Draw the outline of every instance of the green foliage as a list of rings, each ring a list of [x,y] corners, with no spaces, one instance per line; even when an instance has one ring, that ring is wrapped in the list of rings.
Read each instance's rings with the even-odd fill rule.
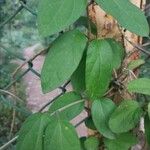
[[[73,87],[73,91],[65,94],[56,99],[49,108],[47,112],[34,114],[25,121],[19,133],[19,138],[17,144],[17,150],[35,150],[82,150],[94,150],[98,150],[102,142],[102,147],[105,147],[109,150],[127,150],[138,142],[132,134],[132,131],[138,124],[140,119],[145,113],[143,113],[145,106],[140,106],[137,101],[128,100],[124,100],[116,108],[115,99],[115,95],[111,97],[111,92],[120,92],[121,90],[113,86],[113,82],[117,80],[116,75],[123,72],[122,64],[125,56],[125,51],[122,45],[113,39],[98,39],[96,34],[97,30],[95,24],[91,22],[89,15],[81,17],[86,10],[88,5],[86,0],[44,0],[39,2],[37,18],[38,29],[41,36],[47,37],[55,33],[54,38],[57,37],[51,44],[44,63],[41,74],[41,84],[43,93],[47,93],[57,88],[66,82],[71,80]],[[96,0],[96,3],[100,5],[106,12],[115,17],[119,24],[128,30],[138,35],[147,37],[149,34],[149,27],[143,12],[129,1],[121,0]],[[79,139],[74,127],[68,122],[81,113],[84,108],[87,110],[89,117],[83,120],[88,128],[97,130],[102,136],[102,138],[91,137]],[[138,79],[130,82],[127,87],[130,92],[135,92],[149,95],[150,88],[149,87],[150,83],[149,79]],[[130,64],[128,69],[135,69],[144,62],[140,61],[135,61]],[[149,141],[149,117],[148,121],[145,119],[146,126],[145,126],[147,138]],[[92,108],[87,107],[87,103],[92,105]],[[90,32],[94,34],[91,40]],[[83,30],[78,26],[85,26]],[[148,113],[150,114],[149,105],[148,107]],[[121,74],[120,79],[125,74]],[[80,31],[76,29],[74,28],[79,28]],[[19,45],[20,41],[16,44]],[[131,133],[128,133],[130,129]],[[6,41],[2,39],[1,41]]]
[[[116,59],[112,59],[114,60],[111,62],[114,69],[118,69],[120,66],[123,60],[125,51],[122,45],[113,39],[107,39],[107,41],[110,45],[112,49],[113,54],[113,58],[114,58]]]
[[[128,86],[128,90],[131,92],[139,93],[143,94],[150,95],[150,79],[146,78],[141,78],[134,80],[130,82],[129,82]]]
[[[38,150],[42,150],[43,148],[43,138],[45,137],[43,137],[45,129],[50,122],[50,120],[47,114],[42,114],[39,113],[35,114],[31,116],[26,120],[21,129],[19,133],[19,136],[16,149],[19,150],[27,150],[27,149],[31,150],[35,149]]]
[[[126,133],[118,135],[116,139],[113,140],[109,139],[105,139],[104,142],[107,149],[108,150],[127,150],[132,146],[134,146],[137,142],[137,140],[135,136],[130,133]]]
[[[146,113],[144,120],[144,126],[146,138],[148,145],[150,145],[150,118]]]
[[[63,119],[60,118],[60,116],[57,116],[48,126],[46,129],[45,133],[44,142],[44,150],[50,150],[48,149],[55,150],[80,150],[80,143],[78,137],[74,128],[71,124]]]
[[[139,105],[138,102],[131,100],[124,100],[116,109],[112,114],[110,117],[109,124],[110,129],[114,132],[117,133],[121,133],[126,132],[132,129],[136,126],[139,121],[142,114],[142,110]]]
[[[80,102],[82,98],[80,98],[82,97],[74,92],[69,92],[58,98],[54,102],[50,107],[49,109],[49,113],[51,114],[60,109],[61,109],[66,106],[66,107],[70,105],[71,106],[67,108],[62,111],[60,115],[69,120],[73,119],[75,117],[79,114],[84,110],[84,104],[83,100],[81,103],[77,103]]]
[[[85,120],[85,124],[87,128],[94,130],[96,130],[96,128],[93,121],[93,118],[91,116],[89,117]]]
[[[149,26],[143,12],[129,1],[130,0],[106,0],[108,1],[100,0],[96,0],[97,3],[108,13],[115,17],[116,19],[120,24],[122,26],[130,31],[135,33],[141,36],[147,36],[148,38],[149,32]]]
[[[93,40],[89,45],[87,52],[86,65],[86,73],[85,77],[86,85],[86,91],[89,97],[93,98],[97,98],[102,97],[108,88],[110,80],[111,80],[112,69],[113,69],[112,65],[109,63],[107,62],[111,62],[113,59],[113,55],[111,47],[107,41],[105,40]]]
[[[80,140],[81,150],[85,150],[84,142],[86,141],[86,137],[81,137]]]
[[[84,53],[81,61],[78,67],[74,72],[71,77],[71,82],[73,87],[75,91],[79,93],[83,93],[85,90],[86,89],[85,85],[86,87],[85,82],[85,74],[86,60],[86,54]]]
[[[142,59],[136,59],[138,60],[133,60],[128,64],[128,68],[129,70],[133,70],[144,64],[146,62]]]
[[[88,150],[98,150],[99,148],[99,142],[98,138],[94,137],[90,137],[86,139],[84,143],[85,149]]]
[[[84,27],[88,30],[88,29],[89,23],[91,28],[91,33],[95,35],[97,34],[97,30],[96,26],[88,17],[82,16],[75,22],[75,27],[77,27],[78,28],[83,26]]]
[[[150,103],[148,103],[148,115],[150,119]]]
[[[14,71],[14,67],[15,69],[17,65],[13,64],[7,64],[9,63],[9,60],[7,59],[4,60],[8,62],[8,63],[7,63],[0,65],[0,69],[1,67],[0,72],[0,88],[3,88],[10,83],[11,79],[11,74],[13,69]]]
[[[14,71],[18,66],[18,59],[22,57],[22,53],[24,48],[28,46],[32,45],[40,41],[39,35],[38,34],[38,30],[34,27],[36,27],[36,17],[31,15],[30,13],[24,10],[16,16],[13,20],[4,26],[0,28],[0,89],[2,89],[8,85],[12,80],[12,74]],[[32,114],[31,113],[26,107],[25,101],[26,99],[25,85],[21,80],[16,83],[16,95],[22,99],[24,103],[22,103],[18,101],[12,97],[0,92],[0,145],[6,144],[5,143],[9,140],[16,135],[22,124],[28,115]],[[13,14],[14,14],[17,9],[20,5],[18,0],[3,0],[4,2],[5,3],[0,3],[0,25],[5,21]],[[33,0],[30,0],[29,4],[30,6],[31,3],[33,11],[35,9],[36,10],[37,5],[37,1]],[[16,142],[13,143],[6,149],[11,150],[16,150],[15,146]],[[13,119],[13,115],[15,109],[15,115],[14,120]],[[14,127],[12,128],[13,121],[14,121]],[[13,88],[10,89],[11,93],[13,89]]]
[[[14,105],[13,103],[13,99],[5,99],[5,102],[1,97],[0,99],[0,145],[2,145],[6,143],[7,142],[10,135],[10,131],[12,120],[12,114],[13,110],[12,109],[12,105]],[[19,110],[16,109],[15,122],[15,124],[13,130],[11,134],[13,136],[15,136],[19,129],[21,128],[22,122],[24,122],[24,121],[29,114],[30,113],[26,114],[26,113],[21,110],[23,110],[23,106],[19,104],[15,104],[15,108],[16,106]],[[13,145],[11,145],[9,150],[12,150],[15,146]]]
[[[16,16],[12,21],[7,24],[2,28],[0,30],[1,31],[3,36],[0,36],[0,41],[2,42],[1,44],[9,48],[10,48],[11,52],[22,51],[28,45],[32,45],[40,41],[40,42],[42,41],[39,36],[38,31],[36,27],[36,17],[32,15],[27,11],[24,10]],[[4,21],[8,19],[12,14],[14,14],[17,9],[20,5],[18,0],[5,0],[5,3],[1,6],[0,6],[2,18],[2,20],[0,20],[0,24]],[[30,6],[32,6],[32,10],[36,12],[37,4],[38,2],[35,0],[31,0],[26,3]]]
[[[54,41],[45,60],[41,75],[41,79],[43,92],[46,93],[56,88],[62,84],[70,78],[70,77],[77,68],[81,60],[83,53],[85,49],[87,40],[84,34],[83,34],[77,30],[73,30],[66,33],[61,36]]]
[[[109,118],[112,113],[115,109],[116,107],[114,103],[109,99],[103,98],[105,99],[96,100],[93,102],[92,107],[92,117],[95,125],[98,131],[105,137],[112,139],[116,138],[115,137],[114,133],[111,131],[108,124]]]
[[[60,0],[45,0],[39,2],[38,15],[38,24],[39,32],[40,32],[42,36],[46,36],[54,34],[63,30],[68,26],[75,22],[82,14],[86,9],[86,0]]]

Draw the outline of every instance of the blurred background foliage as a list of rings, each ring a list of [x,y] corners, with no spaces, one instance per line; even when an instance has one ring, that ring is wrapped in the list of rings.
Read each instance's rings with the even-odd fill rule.
[[[0,0],[0,86],[0,90],[5,88],[13,79],[12,74],[18,66],[20,61],[24,62],[24,50],[27,48],[38,44],[40,48],[43,47],[47,47],[59,34],[48,37],[44,39],[40,37],[37,28],[36,18],[37,10],[38,0],[28,0],[25,2],[27,7],[36,15],[34,15],[25,9],[25,8],[20,11],[13,19],[3,26],[1,26],[6,20],[16,12],[21,5],[21,2],[26,0]],[[15,101],[12,97],[5,94],[0,91],[0,146],[7,142],[16,135],[22,123],[31,112],[27,109],[26,104],[26,86],[22,79],[13,86],[8,90],[21,98],[22,102]],[[12,144],[9,149],[11,150],[15,149],[15,142],[13,146]],[[37,49],[35,53],[37,53],[39,49]]]
[[[28,47],[38,43],[42,43],[43,41],[40,37],[37,30],[36,25],[36,16],[33,15],[29,12],[24,9],[13,19],[13,20],[4,26],[0,28],[0,89],[2,89],[11,82],[12,78],[12,73],[18,65],[18,64],[13,62],[19,61],[18,57],[19,58],[23,58],[23,50]],[[15,84],[15,93],[24,101],[22,102],[16,102],[12,97],[6,96],[1,96],[0,99],[0,145],[2,145],[15,136],[18,131],[19,127],[20,129],[21,124],[30,113],[26,108],[25,99],[26,101],[25,87],[24,82],[20,81]],[[0,24],[6,20],[13,14],[14,14],[20,5],[19,0],[0,0]],[[26,4],[35,12],[36,12],[38,0],[31,0]],[[9,148],[11,149],[11,150],[16,148],[13,145]],[[13,123],[13,129],[11,132],[12,125]],[[14,90],[12,86],[12,88],[10,91]]]

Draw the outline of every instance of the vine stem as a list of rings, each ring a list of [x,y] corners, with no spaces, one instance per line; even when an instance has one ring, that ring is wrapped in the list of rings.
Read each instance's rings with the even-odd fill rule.
[[[54,115],[58,112],[60,112],[70,107],[80,103],[84,102],[84,100],[81,100],[77,101],[73,103],[67,105],[57,110],[50,115],[52,116]]]
[[[9,141],[1,147],[0,146],[0,150],[4,150],[5,149],[10,145],[17,140],[18,136],[15,136],[14,138]]]
[[[127,37],[124,37],[132,46],[144,53],[149,56],[150,56],[150,52],[144,49],[144,48],[139,45],[135,44],[129,40],[128,39]]]
[[[19,101],[23,103],[23,100],[17,96],[10,92],[2,89],[0,89],[0,93],[8,94],[9,95],[13,97]]]

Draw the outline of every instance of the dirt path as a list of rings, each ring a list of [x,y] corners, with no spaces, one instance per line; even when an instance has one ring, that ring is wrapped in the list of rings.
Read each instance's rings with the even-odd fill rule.
[[[32,110],[32,112],[37,112],[43,106],[48,102],[51,100],[61,92],[61,90],[57,89],[47,94],[43,94],[41,90],[40,81],[39,77],[38,77],[34,74],[31,72],[30,72],[24,77],[24,81],[27,88],[26,87],[27,101],[27,105],[30,110]],[[40,73],[41,71],[42,66],[44,61],[44,56],[38,56],[33,62],[33,67],[36,71]],[[35,51],[39,46],[39,44],[38,44],[31,47],[26,48],[23,53],[25,58],[31,58],[34,54],[35,56]],[[81,124],[77,129],[78,132],[80,136],[86,136],[86,129],[84,124]],[[87,113],[83,112],[75,119],[72,122],[75,124],[83,119],[86,115],[86,114]],[[66,88],[69,90],[71,90],[71,85],[70,85]],[[27,67],[26,65],[24,69],[28,68]]]

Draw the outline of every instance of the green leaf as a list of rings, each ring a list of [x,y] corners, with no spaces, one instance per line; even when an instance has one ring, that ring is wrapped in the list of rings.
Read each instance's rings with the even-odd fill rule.
[[[90,19],[84,16],[81,16],[75,23],[75,27],[79,27],[84,26],[87,30],[89,25],[88,24],[90,23],[91,30],[92,34],[96,35],[97,33],[97,29],[95,24],[90,20],[88,20]]]
[[[129,150],[129,148],[137,144],[137,140],[135,136],[130,133],[126,133],[118,135],[116,139],[113,140],[107,139],[104,140],[104,143],[107,149],[108,150]]]
[[[120,66],[124,57],[125,51],[122,45],[118,42],[113,39],[107,39],[107,40],[111,47],[113,52],[113,61],[111,62],[114,68],[114,69],[118,69]]]
[[[89,45],[87,52],[86,65],[86,73],[85,77],[86,85],[86,91],[89,97],[94,98],[92,99],[102,97],[108,88],[111,77],[113,67],[112,67],[111,63],[107,63],[110,62],[112,62],[112,56],[113,58],[112,50],[109,44],[106,40],[93,40]]]
[[[140,66],[144,64],[146,62],[142,59],[137,59],[139,60],[133,60],[128,64],[128,68],[129,70],[133,70]]]
[[[150,95],[150,79],[146,78],[141,78],[134,80],[130,81],[127,87],[127,89],[131,92],[133,92],[143,94]]]
[[[150,120],[148,115],[146,115],[144,119],[144,125],[145,131],[146,139],[149,145],[150,145]]]
[[[85,121],[85,124],[87,128],[94,130],[96,130],[96,128],[93,121],[92,117],[88,117]]]
[[[81,150],[86,150],[84,144],[85,140],[86,142],[86,137],[81,137],[80,140]]]
[[[88,137],[84,143],[85,147],[86,150],[99,150],[99,140],[95,137],[89,137],[89,139]]]
[[[67,32],[65,33],[54,41],[47,55],[42,69],[41,78],[42,89],[44,93],[46,93],[56,88],[62,84],[71,77],[71,76],[78,66],[80,62],[84,51],[86,46],[87,38],[82,33],[77,30],[72,30],[74,31]]]
[[[41,0],[40,2],[39,0],[38,13],[38,17],[37,19],[39,32],[45,37],[56,33],[64,29],[73,23],[81,16],[84,11],[86,11],[86,7],[87,1],[85,0],[47,0]]]
[[[66,106],[76,102],[82,99],[80,95],[79,95],[74,92],[69,92],[58,98],[53,102],[49,109],[49,113],[53,114],[51,113],[53,113],[59,109],[60,109]],[[84,109],[84,102],[80,102],[82,103],[78,103],[67,108],[62,111],[60,115],[61,115],[65,117],[70,120],[72,119],[76,116],[80,114]]]
[[[96,0],[96,1],[106,12],[110,14],[115,18],[116,18],[120,25],[132,32],[137,34],[141,36],[148,36],[149,34],[149,26],[145,16],[143,12],[137,7],[128,0]]]
[[[117,108],[112,114],[109,121],[109,125],[112,131],[116,133],[121,133],[126,132],[135,127],[139,121],[142,114],[142,110],[139,105],[138,102],[137,102],[133,100],[124,100]]]
[[[112,139],[116,138],[115,137],[114,133],[111,131],[108,125],[109,119],[110,116],[115,109],[116,107],[114,103],[109,99],[105,98],[106,99],[95,100],[92,105],[92,117],[95,125],[99,132],[105,137]]]
[[[80,143],[74,127],[68,122],[58,117],[57,117],[53,120],[54,121],[50,123],[46,129],[45,133],[44,146],[44,150],[80,150]]]
[[[150,103],[148,103],[148,115],[150,119]]]
[[[79,93],[83,93],[85,90],[85,69],[86,61],[86,57],[85,52],[83,56],[83,57],[78,67],[75,71],[71,77],[71,82],[74,90]]]
[[[43,150],[43,137],[46,126],[47,128],[48,122],[49,124],[51,120],[49,118],[47,114],[42,114],[38,113],[36,114],[35,114],[31,116],[26,120],[21,129],[19,132],[19,136],[16,148],[18,150]]]

